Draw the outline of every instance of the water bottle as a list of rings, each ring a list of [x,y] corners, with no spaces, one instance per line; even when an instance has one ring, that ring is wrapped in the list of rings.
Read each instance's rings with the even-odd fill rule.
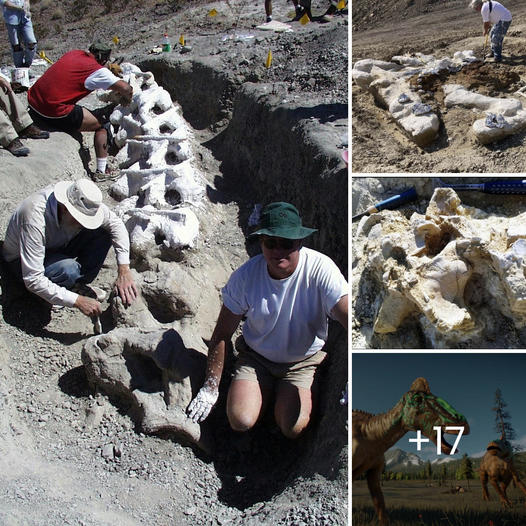
[[[170,52],[171,50],[171,43],[167,33],[164,33],[163,39],[162,42],[162,51],[165,52]]]

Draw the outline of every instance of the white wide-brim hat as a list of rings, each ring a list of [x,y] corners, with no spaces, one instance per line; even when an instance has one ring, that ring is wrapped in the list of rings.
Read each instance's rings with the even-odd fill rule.
[[[70,214],[84,227],[88,229],[97,229],[103,223],[104,212],[101,206],[102,202],[102,194],[100,190],[93,181],[85,178],[73,182],[69,181],[62,181],[55,184],[54,193],[57,201],[65,206]]]

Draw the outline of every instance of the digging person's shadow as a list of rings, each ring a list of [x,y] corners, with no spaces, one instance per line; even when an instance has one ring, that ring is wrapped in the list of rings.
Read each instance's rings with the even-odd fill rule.
[[[40,119],[39,120],[38,114],[32,111],[31,113],[31,117],[35,125],[41,129],[52,133],[57,132],[66,133],[79,143],[79,148],[78,153],[84,169],[89,176],[93,173],[89,166],[91,159],[90,147],[84,145],[82,132],[78,131],[67,131],[52,126]],[[109,122],[109,116],[117,104],[113,103],[103,107],[89,111],[101,122]],[[114,155],[116,151],[109,151],[110,154]]]
[[[72,344],[86,337],[80,333],[56,333],[44,328],[51,321],[52,311],[52,305],[31,293],[25,288],[24,284],[15,277],[6,265],[2,255],[3,239],[0,243],[0,279],[1,291],[0,300],[3,318],[6,323],[34,336],[52,338],[64,344]]]

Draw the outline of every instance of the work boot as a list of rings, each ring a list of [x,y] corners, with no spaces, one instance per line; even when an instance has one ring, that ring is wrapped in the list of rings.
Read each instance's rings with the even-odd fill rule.
[[[31,125],[27,127],[19,134],[21,138],[40,139],[48,139],[50,135],[48,131],[42,130],[32,123]]]
[[[28,148],[24,146],[18,138],[15,138],[6,148],[7,150],[15,156],[18,157],[22,156],[26,156],[31,152]]]

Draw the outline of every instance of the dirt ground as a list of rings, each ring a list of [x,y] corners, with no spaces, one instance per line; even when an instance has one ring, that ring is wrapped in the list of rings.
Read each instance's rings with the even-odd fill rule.
[[[523,150],[526,132],[522,131],[499,142],[484,146],[477,143],[470,129],[474,121],[480,117],[471,110],[460,108],[446,109],[443,104],[443,94],[441,86],[447,78],[433,78],[424,100],[438,112],[442,121],[438,137],[429,147],[421,148],[414,144],[375,102],[372,95],[352,84],[352,168],[355,173],[380,172],[445,172],[464,173],[523,172],[526,157]],[[456,51],[471,49],[481,57],[484,41],[480,14],[467,8],[468,2],[414,2],[410,1],[401,4],[372,2],[361,3],[353,11],[352,61],[368,58],[388,60],[395,55],[420,52],[441,57],[452,57]],[[513,21],[504,41],[502,64],[473,65],[471,69],[449,77],[446,81],[457,83],[484,94],[505,97],[526,85],[526,8],[520,2],[503,2],[512,11]]]
[[[239,435],[229,431],[224,412],[225,394],[209,420],[217,446],[209,457],[169,437],[147,436],[137,430],[125,407],[89,387],[80,358],[83,342],[93,334],[92,322],[74,309],[51,309],[10,282],[3,271],[1,276],[0,395],[0,522],[1,526],[127,525],[347,525],[347,407],[339,405],[340,386],[324,382],[321,388],[330,395],[320,405],[311,431],[294,443],[281,437],[270,414],[253,433]],[[321,121],[331,133],[326,134],[336,157],[335,165],[343,164],[339,153],[347,144],[346,112],[347,101],[347,14],[337,15],[331,23],[293,24],[294,32],[281,34],[257,32],[254,27],[265,21],[263,4],[249,4],[240,0],[224,2],[52,2],[32,1],[33,17],[40,49],[53,61],[72,48],[86,48],[95,37],[108,41],[116,35],[121,40],[113,56],[146,60],[148,51],[160,43],[163,32],[169,32],[174,46],[183,33],[192,58],[220,60],[224,73],[239,83],[267,83],[272,87],[287,85],[287,99],[306,108],[318,104],[312,126]],[[205,173],[208,199],[202,209],[199,250],[188,255],[188,264],[204,266],[215,259],[217,267],[209,269],[210,279],[218,280],[248,258],[243,230],[256,198],[257,179],[249,183],[228,178],[224,167],[238,156],[234,148],[221,160],[215,158],[214,141],[229,126],[231,98],[214,121],[194,124],[193,134],[198,142],[197,156]],[[29,141],[30,156],[19,159],[0,149],[0,240],[15,206],[31,192],[62,179],[73,179],[85,174],[77,142],[65,134],[53,133],[48,141]],[[333,337],[345,379],[347,346],[345,336],[336,330]],[[95,282],[108,291],[115,275],[115,262],[108,262]],[[11,64],[5,29],[0,23],[0,64]],[[288,22],[291,3],[274,2],[274,20]],[[210,337],[217,312],[200,321],[199,336]],[[314,14],[323,14],[329,2],[313,1]],[[279,164],[284,154],[275,155],[273,177],[280,179]],[[296,145],[307,155],[315,156],[312,143]],[[274,68],[266,69],[264,65],[269,49],[274,55]],[[281,136],[267,145],[271,156]],[[269,180],[276,188],[269,196],[287,187]],[[342,208],[340,220],[345,224],[346,210]],[[213,7],[219,12],[214,18],[208,14]],[[85,133],[85,145],[93,142]]]

